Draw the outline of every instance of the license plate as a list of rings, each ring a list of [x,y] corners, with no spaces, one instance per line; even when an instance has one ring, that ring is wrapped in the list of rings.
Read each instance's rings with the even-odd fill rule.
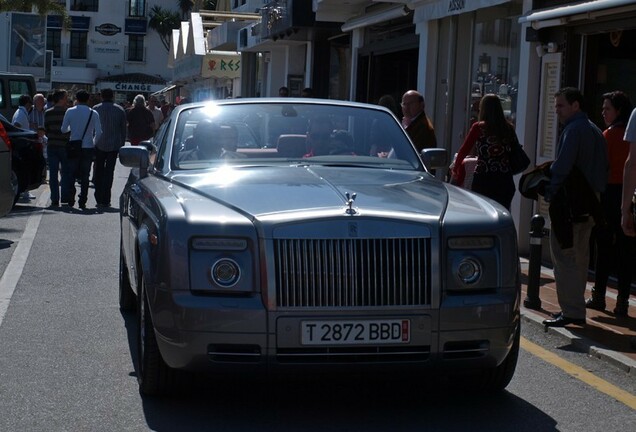
[[[410,321],[405,319],[397,319],[393,320],[371,320],[301,321],[301,344],[306,345],[338,345],[369,344],[385,344],[406,343],[410,342]]]

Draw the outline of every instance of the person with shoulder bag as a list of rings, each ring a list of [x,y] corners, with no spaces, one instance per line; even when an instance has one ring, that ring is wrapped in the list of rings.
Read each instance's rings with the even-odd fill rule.
[[[473,124],[458,152],[452,172],[451,183],[456,184],[463,184],[465,175],[464,159],[470,154],[476,155],[477,159],[471,187],[473,191],[496,201],[509,210],[516,189],[513,179],[513,175],[518,173],[519,167],[512,168],[511,159],[513,151],[519,150],[523,151],[518,141],[513,125],[506,120],[499,97],[494,94],[487,94],[480,100],[478,121]],[[529,160],[523,170],[529,165]]]
[[[80,182],[80,193],[78,201],[79,208],[85,209],[88,196],[89,178],[94,155],[95,142],[102,136],[102,129],[99,114],[88,106],[90,96],[88,92],[84,90],[79,90],[76,95],[77,104],[66,111],[61,128],[63,132],[70,132],[70,136],[69,143],[67,148],[70,168],[72,173],[79,168]],[[74,184],[71,182],[70,198],[69,205],[73,205],[76,190]],[[79,146],[80,150],[76,151]]]

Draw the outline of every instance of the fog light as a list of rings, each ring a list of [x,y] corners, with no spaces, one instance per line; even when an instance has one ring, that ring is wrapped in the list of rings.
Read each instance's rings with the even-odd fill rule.
[[[211,268],[211,276],[214,282],[220,286],[226,288],[234,286],[240,280],[240,269],[238,265],[234,260],[228,259],[221,259],[215,262]]]
[[[471,258],[466,259],[462,260],[458,267],[457,272],[459,279],[465,284],[472,284],[476,283],[479,279],[481,275],[481,268],[480,264],[476,260]]]

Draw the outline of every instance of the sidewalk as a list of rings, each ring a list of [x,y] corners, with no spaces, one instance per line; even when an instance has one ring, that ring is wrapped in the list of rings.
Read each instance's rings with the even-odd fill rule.
[[[590,355],[600,358],[613,364],[626,371],[631,377],[636,378],[636,349],[630,346],[630,337],[636,337],[636,298],[630,297],[629,317],[616,318],[612,311],[615,305],[617,292],[614,288],[608,287],[606,300],[608,308],[603,312],[587,309],[587,323],[585,327],[571,326],[564,328],[549,328],[548,331],[559,335]],[[552,269],[541,267],[541,277],[539,295],[541,302],[541,311],[524,308],[522,301],[526,298],[528,262],[527,258],[521,258],[522,280],[522,300],[521,311],[523,322],[543,327],[542,321],[550,316],[550,313],[560,311],[556,294],[556,289]],[[586,298],[591,295],[592,281],[588,281]]]

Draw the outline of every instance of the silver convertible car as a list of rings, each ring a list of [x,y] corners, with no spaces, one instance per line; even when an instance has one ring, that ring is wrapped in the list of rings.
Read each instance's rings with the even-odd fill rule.
[[[313,99],[239,99],[177,106],[150,144],[122,147],[119,161],[132,170],[120,200],[121,224],[120,309],[138,311],[137,373],[141,394],[171,393],[181,370],[227,374],[231,372],[265,374],[350,372],[355,374],[441,372],[450,376],[474,375],[471,384],[491,391],[505,388],[514,374],[520,341],[520,284],[515,225],[509,213],[494,202],[438,180],[430,170],[447,168],[448,155],[444,149],[426,149],[419,155],[395,117],[382,106]]]

